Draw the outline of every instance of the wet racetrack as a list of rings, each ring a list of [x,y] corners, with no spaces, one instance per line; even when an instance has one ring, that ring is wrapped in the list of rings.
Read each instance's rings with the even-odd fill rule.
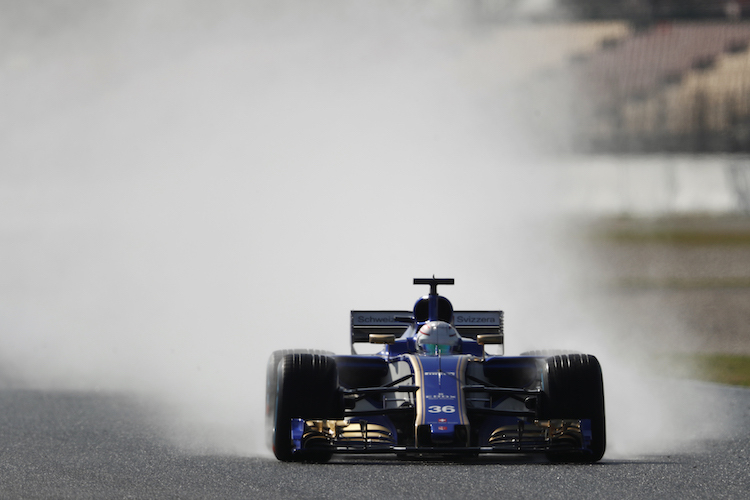
[[[403,462],[387,457],[341,457],[326,465],[280,463],[269,457],[238,456],[189,452],[174,446],[164,436],[164,428],[146,406],[128,397],[95,393],[6,390],[0,393],[0,498],[330,498],[457,498],[469,494],[473,497],[560,498],[743,498],[750,489],[750,437],[748,421],[750,414],[750,390],[700,384],[696,390],[717,392],[738,427],[714,439],[708,438],[687,444],[680,451],[623,458],[609,458],[595,465],[550,464],[540,458],[511,456],[488,457],[466,462],[422,461]]]

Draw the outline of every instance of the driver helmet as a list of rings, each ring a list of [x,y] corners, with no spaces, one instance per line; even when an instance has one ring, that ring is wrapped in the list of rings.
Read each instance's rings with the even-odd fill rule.
[[[448,323],[443,321],[430,321],[421,326],[416,336],[416,342],[418,351],[423,352],[429,355],[450,354],[454,352],[459,342],[459,335],[455,328]]]

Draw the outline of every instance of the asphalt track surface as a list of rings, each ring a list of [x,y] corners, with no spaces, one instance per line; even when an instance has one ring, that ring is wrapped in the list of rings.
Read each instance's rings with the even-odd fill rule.
[[[681,452],[624,459],[606,459],[594,465],[551,464],[540,458],[501,456],[467,462],[421,461],[402,462],[386,457],[343,457],[325,465],[280,463],[270,458],[196,454],[175,447],[162,436],[148,409],[123,396],[91,393],[0,390],[0,498],[339,498],[530,498],[747,498],[750,491],[750,390],[702,384],[698,389],[719,392],[722,408],[738,426],[720,438],[708,438],[694,442]]]

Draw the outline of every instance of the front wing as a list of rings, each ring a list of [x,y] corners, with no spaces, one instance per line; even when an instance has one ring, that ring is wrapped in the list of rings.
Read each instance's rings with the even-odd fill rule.
[[[592,437],[590,419],[534,420],[532,424],[519,421],[518,425],[498,427],[482,446],[467,447],[441,446],[405,446],[397,445],[396,438],[387,426],[360,419],[328,420],[309,420],[293,418],[291,432],[293,452],[311,449],[322,450],[330,450],[336,453],[352,453],[356,454],[379,453],[452,454],[561,452],[571,452],[588,450]]]

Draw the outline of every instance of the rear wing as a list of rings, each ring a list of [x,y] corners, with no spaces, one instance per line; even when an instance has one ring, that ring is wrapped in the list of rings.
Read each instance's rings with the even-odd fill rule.
[[[411,323],[412,311],[351,311],[351,344],[360,343],[369,343],[369,334],[393,334],[398,338],[405,332]]]
[[[369,343],[369,334],[393,334],[398,338],[405,332],[413,321],[412,311],[351,311],[351,344],[360,343]],[[503,335],[503,329],[504,315],[503,311],[454,311],[454,326],[462,337],[477,340],[477,335],[490,334],[498,334]]]
[[[454,325],[461,336],[477,340],[477,335],[490,334],[499,334],[502,336],[504,332],[504,311],[458,311],[454,312]]]

